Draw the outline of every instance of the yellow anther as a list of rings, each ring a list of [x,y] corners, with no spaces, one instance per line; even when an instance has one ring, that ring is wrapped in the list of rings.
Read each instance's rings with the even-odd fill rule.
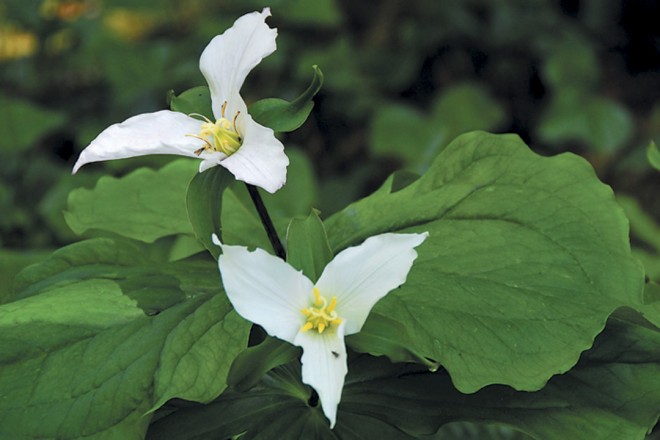
[[[306,322],[301,328],[301,331],[305,332],[311,329],[316,329],[320,334],[333,325],[339,325],[342,321],[342,319],[338,317],[337,312],[334,310],[337,304],[337,300],[335,296],[332,297],[329,306],[325,297],[322,296],[318,288],[314,286],[313,291],[314,298],[313,303],[310,307],[301,310],[301,313],[307,317]]]
[[[326,310],[328,313],[332,312],[335,308],[337,303],[336,296],[333,296],[331,299],[330,303],[327,307]]]

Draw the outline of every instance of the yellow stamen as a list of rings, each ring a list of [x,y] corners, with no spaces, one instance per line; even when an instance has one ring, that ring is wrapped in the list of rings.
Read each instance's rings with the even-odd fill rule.
[[[301,310],[301,313],[307,317],[306,323],[301,327],[301,331],[305,332],[311,329],[316,329],[320,334],[333,325],[338,325],[343,321],[338,316],[335,308],[337,304],[337,300],[335,296],[331,297],[329,306],[326,298],[322,296],[318,288],[314,286],[313,291],[314,298],[313,303],[310,307]]]
[[[329,313],[333,311],[335,309],[337,301],[335,296],[334,295],[331,299],[330,303],[326,309],[327,312]]]
[[[242,138],[238,132],[236,122],[240,112],[236,113],[232,122],[225,118],[225,114],[227,103],[225,100],[221,108],[221,118],[213,122],[204,116],[197,114],[192,114],[189,116],[197,116],[203,118],[204,121],[201,126],[199,134],[195,135],[191,134],[187,135],[204,141],[205,145],[194,152],[198,156],[204,151],[217,151],[229,156],[236,152],[242,144]]]

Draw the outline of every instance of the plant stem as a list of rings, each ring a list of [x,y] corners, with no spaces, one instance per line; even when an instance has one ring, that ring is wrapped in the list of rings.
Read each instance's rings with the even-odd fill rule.
[[[259,215],[261,221],[266,231],[268,237],[274,250],[278,257],[279,257],[286,261],[286,254],[283,246],[278,236],[271,219],[263,202],[257,188],[254,186],[246,183],[246,186],[252,200]]]

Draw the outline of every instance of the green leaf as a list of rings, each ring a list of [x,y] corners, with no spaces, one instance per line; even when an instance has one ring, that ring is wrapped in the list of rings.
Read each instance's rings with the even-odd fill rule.
[[[485,424],[501,424],[526,433],[532,438],[540,440],[582,439],[587,440],[631,439],[642,440],[657,419],[660,406],[660,370],[657,346],[660,341],[658,331],[620,321],[611,321],[605,334],[599,337],[593,350],[584,354],[579,364],[568,373],[552,378],[544,389],[533,393],[516,391],[508,387],[495,385],[470,395],[461,393],[453,387],[450,377],[444,372],[430,373],[410,365],[391,364],[384,358],[350,355],[348,373],[340,404],[335,428],[331,431],[318,406],[312,406],[308,401],[311,390],[300,382],[300,367],[296,362],[270,371],[259,385],[244,394],[229,390],[209,405],[181,408],[158,420],[149,429],[147,439],[166,438],[176,440],[199,438],[228,438],[242,433],[241,439],[249,440],[276,433],[278,438],[335,439],[387,438],[396,439],[427,438],[445,424],[463,420]]]
[[[0,94],[0,119],[2,123],[0,127],[0,152],[21,151],[33,147],[35,142],[45,135],[62,126],[66,120],[65,114],[49,110],[23,100],[9,98]]]
[[[652,167],[659,171],[660,171],[660,151],[656,145],[652,140],[647,147],[647,158]]]
[[[543,73],[550,86],[558,90],[564,88],[576,88],[580,90],[589,91],[596,87],[598,81],[599,71],[599,66],[598,59],[594,50],[593,45],[581,38],[574,36],[566,38],[553,48],[552,52],[545,61],[543,68]]]
[[[139,169],[121,178],[105,176],[100,178],[93,190],[81,188],[71,192],[68,199],[68,209],[64,214],[67,223],[75,233],[82,234],[89,230],[99,230],[108,231],[127,237],[150,243],[163,236],[192,233],[186,210],[186,188],[190,179],[196,174],[199,164],[195,161],[183,159],[174,161],[157,171],[145,168]]]
[[[311,83],[307,89],[297,98],[290,102],[283,99],[275,98],[269,98],[261,100],[253,104],[249,108],[249,112],[255,121],[274,130],[276,132],[288,132],[293,131],[300,127],[307,119],[314,105],[313,98],[320,90],[323,84],[323,72],[314,64],[314,75]]]
[[[221,215],[223,194],[228,185],[234,181],[233,175],[223,167],[217,166],[195,175],[188,187],[186,202],[188,217],[196,236],[216,260],[219,255],[221,249],[213,243],[211,239],[212,233],[221,236]]]
[[[197,86],[183,92],[177,96],[172,89],[169,91],[167,96],[169,105],[171,110],[183,113],[188,115],[193,114],[200,114],[210,119],[213,119],[213,112],[211,106],[211,96],[208,86]]]
[[[458,389],[470,393],[492,383],[506,384],[521,390],[539,390],[551,376],[568,371],[575,364],[581,352],[589,348],[612,311],[624,305],[635,307],[641,304],[643,271],[630,255],[627,220],[615,202],[610,188],[600,183],[586,160],[568,153],[547,159],[534,154],[517,136],[473,132],[458,138],[438,156],[427,173],[398,192],[391,192],[392,179],[371,196],[355,203],[325,221],[332,249],[336,253],[375,234],[387,232],[429,232],[429,238],[416,250],[419,254],[405,284],[378,302],[373,311],[401,323],[410,337],[402,339],[391,333],[394,347],[409,344],[410,351],[446,367]],[[369,318],[363,329],[369,331]]]
[[[378,356],[384,355],[397,362],[416,362],[425,366],[431,371],[437,371],[440,365],[426,358],[422,355],[414,351],[415,344],[405,326],[389,317],[373,312],[369,315],[370,325],[362,329],[359,333],[347,336],[346,343],[354,350],[363,353],[369,353]]]
[[[332,27],[340,25],[341,15],[335,0],[283,0],[271,5],[278,9],[288,11],[282,17],[283,20],[298,23],[303,26],[328,27]]]
[[[241,392],[246,391],[255,386],[261,379],[263,375],[274,368],[285,364],[300,357],[301,349],[287,342],[271,337],[267,337],[264,341],[258,345],[248,348],[238,355],[231,367],[227,380],[228,385]]]
[[[644,211],[636,199],[623,195],[617,195],[617,201],[623,208],[630,222],[631,233],[640,241],[646,244],[658,253],[660,253],[660,226],[651,215]]]
[[[0,306],[0,381],[4,399],[0,399],[0,425],[10,438],[80,438],[86,436],[113,438],[142,438],[151,416],[149,412],[173,397],[207,403],[226,388],[226,378],[233,359],[245,346],[250,325],[234,312],[222,291],[216,264],[212,261],[182,260],[173,265],[148,259],[145,245],[123,240],[94,239],[60,249],[44,262],[24,270],[17,278],[18,300]],[[34,423],[34,413],[40,413],[39,423]]]
[[[431,115],[427,116],[409,107],[401,105],[391,105],[380,108],[372,122],[370,140],[374,153],[378,155],[398,157],[404,161],[405,165],[419,171],[425,170],[433,159],[452,139],[461,134],[475,129],[494,130],[504,122],[505,114],[502,107],[483,86],[475,83],[465,82],[447,89],[435,100]]]
[[[633,123],[631,115],[627,109],[615,101],[605,98],[589,95],[569,88],[559,91],[543,114],[539,126],[539,134],[544,142],[558,146],[564,150],[570,142],[577,141],[584,143],[588,148],[595,151],[610,152],[622,147],[633,135]]]
[[[318,211],[312,210],[306,218],[298,217],[292,219],[287,230],[286,242],[287,248],[287,262],[296,269],[300,270],[313,282],[317,281],[326,265],[332,260],[333,255],[329,245],[327,235],[323,223],[318,215]]]
[[[33,250],[29,251],[25,250],[20,251],[0,248],[0,287],[0,305],[11,297],[11,286],[16,275],[24,268],[29,265],[42,260],[50,253],[42,250]]]

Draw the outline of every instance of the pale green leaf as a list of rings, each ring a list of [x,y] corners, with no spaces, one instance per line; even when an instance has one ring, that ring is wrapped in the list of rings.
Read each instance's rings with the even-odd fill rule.
[[[183,159],[175,161],[156,171],[144,167],[120,178],[101,177],[93,189],[80,188],[71,192],[68,201],[68,210],[64,213],[68,226],[79,235],[89,230],[102,230],[150,243],[164,236],[180,234],[193,234],[186,210],[186,187],[197,171],[199,164],[196,160]]]

